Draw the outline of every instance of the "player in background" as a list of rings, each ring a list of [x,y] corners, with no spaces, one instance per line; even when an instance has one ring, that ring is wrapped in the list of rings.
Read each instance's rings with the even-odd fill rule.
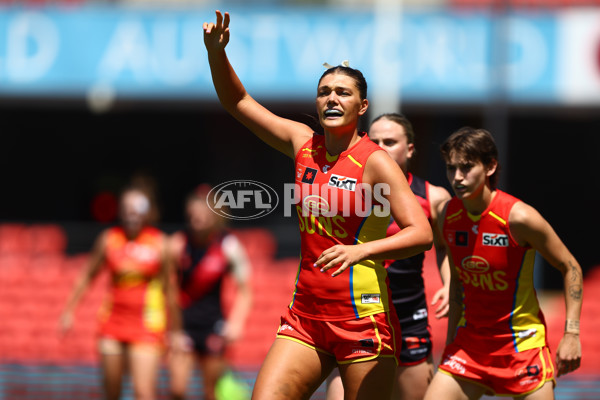
[[[243,246],[235,236],[226,230],[224,219],[209,208],[208,197],[210,187],[202,185],[187,197],[185,204],[186,216],[186,230],[173,233],[170,240],[170,254],[176,265],[176,273],[179,291],[179,303],[182,313],[183,334],[173,338],[173,351],[169,355],[170,386],[173,400],[184,399],[188,388],[189,379],[197,362],[203,376],[204,400],[214,400],[217,381],[228,372],[228,366],[224,356],[226,346],[240,338],[252,305],[252,298],[249,284],[250,264]],[[226,319],[222,303],[222,284],[227,275],[231,275],[236,283],[236,294]]]
[[[422,275],[425,255],[422,253],[411,257],[399,260],[387,260],[386,264],[393,303],[400,322],[402,338],[402,346],[394,391],[392,398],[396,400],[419,400],[423,398],[434,373],[431,337],[429,328],[427,304],[425,294],[425,285]],[[390,113],[377,116],[371,124],[368,134],[371,140],[385,150],[400,167],[404,173],[412,191],[416,196],[432,226],[437,261],[443,285],[434,295],[431,305],[439,303],[435,311],[436,318],[445,317],[448,311],[448,293],[450,281],[450,273],[448,259],[437,225],[438,221],[438,208],[450,199],[450,194],[443,187],[433,185],[409,172],[409,163],[416,152],[414,131],[411,123],[405,116],[397,113]],[[339,375],[334,371],[328,380],[327,400],[343,400],[343,389]],[[391,219],[386,235],[392,235],[399,231],[397,224]]]
[[[537,400],[554,398],[555,373],[547,341],[546,327],[533,284],[534,259],[536,251],[563,274],[564,280],[566,315],[565,331],[556,353],[557,376],[576,370],[581,363],[581,346],[579,336],[579,325],[583,292],[582,271],[578,263],[546,220],[531,206],[496,188],[499,173],[498,152],[492,136],[487,130],[464,127],[452,134],[440,147],[447,169],[447,176],[455,194],[442,210],[440,216],[440,228],[448,249],[451,265],[450,306],[447,343],[439,369],[428,389],[425,399],[478,399],[485,394],[511,396],[516,399]]]
[[[172,331],[180,330],[176,302],[176,290],[169,276],[172,272],[166,256],[166,237],[161,231],[147,224],[151,209],[151,204],[146,193],[136,188],[127,188],[120,197],[120,212],[121,224],[103,231],[96,240],[86,265],[75,285],[59,321],[64,334],[73,324],[73,313],[83,294],[103,268],[109,269],[110,277],[110,292],[100,312],[98,347],[100,356],[104,397],[109,400],[118,400],[121,395],[123,378],[128,371],[132,380],[135,398],[139,400],[151,400],[156,398],[157,379],[162,358],[167,327]]]
[[[229,14],[218,11],[216,23],[204,23],[204,38],[215,89],[224,108],[265,142],[294,160],[299,201],[296,207],[301,238],[301,261],[291,304],[282,317],[278,334],[259,372],[252,397],[259,400],[308,399],[335,367],[339,368],[348,399],[390,399],[397,359],[399,325],[391,305],[385,268],[380,260],[409,257],[429,249],[432,244],[432,232],[426,217],[396,163],[364,134],[358,132],[358,121],[368,108],[366,81],[360,72],[346,65],[326,69],[317,86],[316,106],[323,134],[317,134],[307,125],[277,116],[255,101],[246,91],[229,62],[225,50],[229,37]],[[393,236],[384,237],[391,213],[402,230]],[[369,200],[379,212],[370,209],[362,216],[353,208]]]

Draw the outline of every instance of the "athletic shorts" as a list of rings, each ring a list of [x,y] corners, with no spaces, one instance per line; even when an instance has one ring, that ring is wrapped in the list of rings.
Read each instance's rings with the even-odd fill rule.
[[[281,321],[276,337],[292,340],[323,353],[334,356],[339,364],[344,364],[372,360],[379,357],[387,357],[394,358],[398,364],[400,342],[399,338],[400,327],[396,319],[390,318],[390,313],[381,313],[347,321],[325,321],[306,318],[295,314],[288,308],[286,313],[281,317]]]
[[[225,340],[222,334],[224,323],[222,320],[218,320],[212,325],[188,327],[184,327],[184,330],[189,342],[189,347],[199,354],[206,355],[222,355],[225,350]]]
[[[510,396],[525,395],[540,389],[548,381],[552,381],[555,385],[554,374],[554,368],[548,347],[538,348],[523,351],[518,353],[498,355],[480,354],[473,352],[466,352],[453,343],[446,347],[439,370],[455,378],[474,383],[487,389],[485,394]]]
[[[402,335],[402,342],[400,356],[399,366],[407,366],[416,365],[426,361],[429,357],[432,351],[432,345],[429,333],[428,331],[425,335],[411,336]]]
[[[153,342],[124,342],[108,336],[102,336],[98,338],[97,348],[99,353],[104,356],[115,355],[123,355],[127,348],[130,353],[143,354],[161,354],[165,348],[162,344]]]

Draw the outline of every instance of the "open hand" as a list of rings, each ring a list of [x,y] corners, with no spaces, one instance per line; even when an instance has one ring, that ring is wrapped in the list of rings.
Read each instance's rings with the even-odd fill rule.
[[[203,25],[205,45],[208,51],[215,50],[223,50],[229,42],[230,35],[229,26],[230,18],[229,13],[225,12],[224,16],[219,10],[216,10],[216,24],[212,22],[205,22]]]
[[[437,304],[435,311],[435,317],[438,319],[448,316],[449,310],[449,287],[444,286],[438,290],[434,295],[431,304],[433,306]]]
[[[315,263],[314,267],[319,268],[321,272],[325,272],[339,264],[341,266],[331,274],[332,278],[340,274],[350,266],[353,265],[362,260],[361,253],[359,245],[335,245],[323,251]]]

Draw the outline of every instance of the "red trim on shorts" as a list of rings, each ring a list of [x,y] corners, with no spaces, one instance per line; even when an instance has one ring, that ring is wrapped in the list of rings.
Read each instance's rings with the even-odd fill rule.
[[[399,329],[399,325],[395,327],[388,313],[379,313],[361,318],[347,321],[325,321],[312,319],[301,316],[288,309],[286,314],[281,317],[281,321],[276,337],[295,341],[317,351],[333,356],[339,364],[366,361],[381,357],[393,357],[398,364],[399,352],[395,334]]]
[[[472,383],[485,389],[487,394],[499,396],[520,396],[529,394],[538,390],[551,380],[555,386],[554,370],[549,347],[536,348],[512,354],[492,355],[469,352],[453,343],[446,347],[441,364],[438,368],[439,371],[456,379]]]

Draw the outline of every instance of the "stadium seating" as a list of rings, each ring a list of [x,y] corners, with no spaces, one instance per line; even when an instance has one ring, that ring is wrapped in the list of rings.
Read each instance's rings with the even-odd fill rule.
[[[68,296],[87,259],[87,254],[69,255],[65,253],[66,236],[58,226],[46,227],[15,224],[0,224],[0,320],[2,324],[0,331],[0,365],[54,365],[66,368],[76,365],[96,365],[95,336],[98,310],[106,292],[109,276],[105,273],[100,275],[83,299],[76,312],[74,329],[62,338],[58,331],[58,318]],[[291,299],[298,262],[297,258],[275,259],[277,242],[269,230],[254,228],[235,231],[246,248],[252,263],[251,284],[254,302],[243,337],[229,348],[227,356],[234,368],[244,371],[257,371],[274,339],[280,315]],[[590,271],[585,280],[585,300],[581,322],[584,357],[580,373],[592,374],[600,370],[600,343],[595,333],[600,330],[600,321],[594,317],[600,312],[600,297],[594,295],[600,288],[600,267]],[[564,320],[564,303],[561,292],[544,296],[543,307],[547,321],[551,348],[554,353],[562,335]],[[428,302],[441,284],[433,251],[426,252],[424,274]],[[439,363],[439,357],[444,346],[446,331],[446,319],[436,320],[430,308],[435,361]],[[224,284],[223,299],[226,309],[231,305],[236,284],[227,279]],[[53,238],[41,238],[47,234]]]
[[[105,273],[100,275],[85,295],[76,311],[74,328],[64,338],[59,335],[58,320],[67,298],[87,259],[88,254],[70,255],[65,254],[67,239],[62,227],[54,225],[0,224],[0,319],[2,326],[0,333],[0,363],[63,365],[93,364],[97,362],[95,339],[98,311],[106,292],[109,276]],[[297,260],[275,260],[276,240],[266,229],[248,229],[234,232],[244,244],[253,267],[251,282],[254,295],[253,310],[243,339],[231,347],[229,356],[236,367],[257,368],[260,364],[273,340],[282,309],[291,299],[294,278],[297,268]],[[233,281],[226,281],[223,300],[226,306],[230,306],[235,288]]]

